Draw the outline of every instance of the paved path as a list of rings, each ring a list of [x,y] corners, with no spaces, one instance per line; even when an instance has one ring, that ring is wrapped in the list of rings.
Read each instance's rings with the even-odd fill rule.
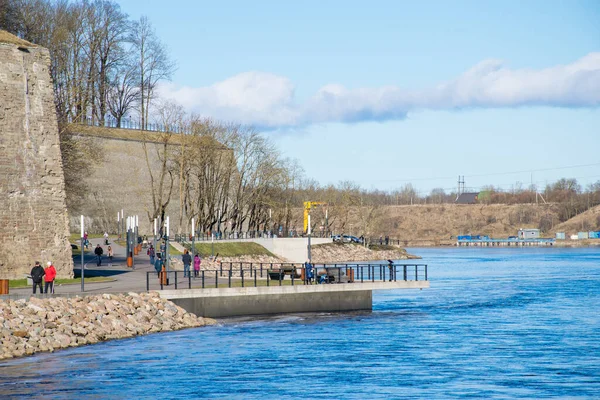
[[[114,256],[112,265],[108,265],[107,248],[103,239],[90,239],[91,246],[84,256],[85,276],[103,276],[115,279],[110,282],[85,282],[85,293],[96,293],[123,292],[134,291],[138,292],[146,290],[146,276],[148,271],[154,272],[154,268],[149,262],[149,258],[146,254],[145,248],[138,256],[134,258],[135,262],[134,269],[127,267],[126,260],[126,249],[113,241],[114,238],[110,238],[109,242],[114,252]],[[79,282],[75,284],[59,285],[55,286],[55,293],[81,293],[81,286]],[[102,265],[98,267],[96,264],[96,257],[92,251],[100,243],[104,251],[104,255],[102,258]],[[74,272],[76,277],[80,277],[81,266],[80,255],[74,258]],[[10,294],[27,294],[32,292],[32,288],[22,288],[16,289],[10,289]],[[154,274],[151,274],[151,286],[156,288],[158,280]],[[183,283],[183,273],[179,273],[178,280]]]

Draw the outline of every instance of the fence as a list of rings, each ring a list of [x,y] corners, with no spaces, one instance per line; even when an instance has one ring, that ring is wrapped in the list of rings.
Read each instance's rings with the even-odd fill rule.
[[[91,117],[87,117],[75,119],[69,116],[68,123],[77,123],[89,126],[137,130],[141,130],[157,132],[162,132],[177,133],[190,134],[192,133],[191,129],[180,126],[169,126],[168,130],[166,125],[158,123],[147,123],[143,130],[140,122],[132,120],[129,118],[122,118],[119,127],[117,120],[112,117],[106,117],[103,122]]]
[[[181,288],[190,289],[245,287],[322,284],[352,283],[357,284],[367,282],[428,281],[427,264],[316,264],[311,268],[307,268],[304,264],[284,263],[279,264],[269,263],[222,263],[219,269],[201,270],[196,278],[190,274],[186,276],[180,271],[163,272],[159,273],[148,271],[146,277],[146,287],[147,291],[158,289],[162,290],[167,286],[172,286],[176,290]]]
[[[199,242],[217,240],[237,240],[263,238],[278,238],[307,237],[302,232],[294,231],[233,231],[235,232],[225,231],[226,232],[203,233],[196,233],[195,241]],[[189,233],[188,233],[174,235],[174,240],[179,243],[186,242],[191,242],[193,236]],[[310,234],[312,238],[326,238],[332,236],[331,232],[314,232]]]

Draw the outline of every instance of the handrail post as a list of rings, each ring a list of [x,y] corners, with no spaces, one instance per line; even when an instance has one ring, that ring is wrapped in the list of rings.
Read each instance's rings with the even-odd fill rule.
[[[254,274],[254,287],[257,287],[257,272],[255,268],[253,272]]]
[[[415,281],[418,281],[418,265],[415,265]]]
[[[205,271],[203,270],[201,271],[202,275],[202,287],[204,290],[205,286]]]
[[[146,279],[146,289],[148,293],[149,290],[149,274],[152,272],[148,271],[147,270]]]
[[[179,289],[178,288],[177,277],[177,271],[174,271],[175,281],[175,290]]]
[[[215,273],[215,288],[218,288],[218,280],[219,274],[216,273],[216,270]]]
[[[192,274],[188,273],[188,288],[191,289],[191,275]]]
[[[282,286],[282,268],[280,265],[279,276],[279,286]]]
[[[428,279],[427,272],[427,265],[424,266],[425,277],[425,281],[429,280]]]
[[[241,286],[244,287],[244,274],[242,270],[240,270],[241,274]]]
[[[407,266],[405,265],[403,265],[404,279],[404,281],[407,281]]]
[[[231,282],[232,272],[230,268],[228,278],[228,287],[231,288]]]

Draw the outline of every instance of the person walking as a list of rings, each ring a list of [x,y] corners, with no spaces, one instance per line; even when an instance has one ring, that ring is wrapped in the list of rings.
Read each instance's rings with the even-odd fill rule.
[[[197,254],[195,254],[194,259],[194,278],[197,278],[199,275],[200,267],[201,263],[201,259],[199,255]]]
[[[33,294],[36,294],[36,287],[39,286],[40,292],[40,294],[43,294],[44,292],[42,284],[42,280],[45,274],[44,268],[41,266],[39,261],[36,261],[35,264],[30,273],[33,283]]]
[[[104,237],[105,245],[108,245],[109,243],[109,236],[107,232],[105,232],[103,236]]]
[[[155,259],[155,250],[152,244],[151,243],[147,251],[147,255],[149,256],[151,266],[152,265],[154,265]]]
[[[44,291],[46,294],[50,293],[54,294],[54,282],[56,275],[56,270],[52,263],[53,262],[48,261],[47,266],[44,271],[45,288]]]
[[[97,257],[97,266],[101,266],[101,258],[103,254],[103,250],[99,243],[94,251]]]
[[[112,262],[114,254],[114,252],[111,246],[109,245],[107,249],[107,254],[109,258],[109,266],[112,266]]]
[[[85,232],[84,233],[84,245],[85,249],[88,249],[89,245],[88,235],[87,231]]]
[[[182,260],[184,267],[184,277],[186,277],[190,276],[190,267],[192,260],[191,255],[190,255],[188,250],[186,249],[185,248],[183,256],[182,254]]]
[[[313,271],[313,267],[309,260],[308,259],[305,263],[305,275],[306,283],[312,285],[313,278],[314,274]]]
[[[160,274],[163,266],[163,261],[162,261],[160,253],[156,255],[156,259],[154,263],[154,267],[156,272],[157,272],[158,277],[160,278]]]

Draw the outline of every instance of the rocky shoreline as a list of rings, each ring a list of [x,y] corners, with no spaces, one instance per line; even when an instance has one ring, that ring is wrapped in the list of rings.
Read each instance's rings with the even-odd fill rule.
[[[108,294],[67,298],[58,297],[42,298],[33,297],[19,300],[0,300],[0,360],[30,355],[40,352],[44,352],[96,343],[107,340],[127,338],[150,333],[163,332],[215,324],[215,320],[196,316],[167,300],[160,297],[158,293],[137,293],[131,292],[127,294]]]

